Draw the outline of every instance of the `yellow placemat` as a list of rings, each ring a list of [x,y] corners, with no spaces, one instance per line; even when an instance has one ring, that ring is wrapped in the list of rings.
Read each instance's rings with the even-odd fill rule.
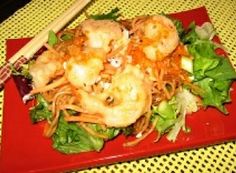
[[[229,57],[235,68],[236,68],[236,1],[234,0],[213,0],[138,0],[95,0],[85,9],[89,14],[93,14],[101,12],[106,12],[116,7],[118,7],[123,15],[127,18],[139,15],[162,13],[172,13],[199,7],[204,5],[207,9],[210,17],[223,44],[228,49]],[[134,172],[146,172],[150,173],[163,172],[218,172],[236,172],[236,142],[230,142],[224,144],[183,152],[154,157],[134,161],[119,163],[107,166],[80,171],[82,173],[103,173],[107,172],[111,173]],[[11,17],[0,24],[0,65],[4,63],[5,51],[6,50],[5,43],[6,39],[11,38],[33,37],[49,23],[69,7],[73,2],[73,0],[33,0],[23,8],[14,13]],[[86,17],[83,13],[78,15],[76,19],[68,27],[73,27]],[[3,92],[0,92],[0,123],[2,123],[2,112]]]

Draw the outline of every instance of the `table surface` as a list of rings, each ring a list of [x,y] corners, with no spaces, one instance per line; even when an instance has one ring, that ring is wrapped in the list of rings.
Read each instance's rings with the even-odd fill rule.
[[[79,14],[68,26],[68,27],[72,28],[85,18],[85,11],[89,14],[96,14],[102,12],[106,12],[116,7],[119,8],[123,16],[130,18],[135,16],[147,14],[170,13],[178,12],[202,6],[205,6],[220,38],[222,43],[226,48],[229,54],[229,58],[236,69],[236,21],[236,0],[213,0],[161,0],[127,0],[95,0],[87,6],[83,12]],[[135,161],[124,162],[85,170],[79,172],[83,173],[114,172],[197,172],[236,172],[236,141],[218,145],[182,152],[152,157]],[[17,11],[5,21],[0,24],[0,65],[4,63],[6,50],[6,39],[13,38],[33,37],[70,6],[75,0],[59,0],[55,1],[47,0],[41,1],[37,0],[33,0],[22,8]],[[3,90],[0,94],[0,134],[1,134],[3,98]]]

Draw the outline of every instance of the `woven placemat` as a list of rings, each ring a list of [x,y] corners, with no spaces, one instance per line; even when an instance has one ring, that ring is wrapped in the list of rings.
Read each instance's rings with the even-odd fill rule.
[[[166,13],[172,13],[199,7],[204,5],[207,9],[210,17],[223,44],[226,48],[229,54],[229,57],[234,67],[236,68],[236,13],[236,1],[232,0],[213,0],[180,0],[176,1],[170,0],[138,0],[95,0],[84,10],[89,14],[95,14],[103,12],[107,12],[116,7],[118,7],[125,18],[130,18],[139,15],[155,14],[163,12]],[[236,172],[236,142],[230,142],[224,144],[182,152],[155,157],[152,157],[135,161],[126,162],[80,171],[82,173],[90,173],[107,172],[111,173],[134,172],[146,172],[150,173],[163,172],[218,172]],[[33,0],[23,8],[19,10],[7,20],[0,24],[0,65],[4,63],[4,59],[6,51],[5,43],[6,39],[11,38],[33,37],[35,35],[70,6],[73,2],[73,0]],[[75,27],[79,22],[85,18],[85,14],[81,12],[68,27]],[[2,112],[3,92],[0,92],[0,121],[2,124]]]

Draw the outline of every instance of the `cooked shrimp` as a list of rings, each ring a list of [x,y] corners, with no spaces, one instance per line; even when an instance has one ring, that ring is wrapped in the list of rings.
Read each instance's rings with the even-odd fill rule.
[[[142,22],[138,24],[137,30],[134,32],[138,33],[138,36],[143,40],[144,48],[143,46],[143,51],[147,57],[148,58],[153,61],[160,60],[167,56],[174,51],[177,46],[179,43],[179,39],[177,31],[175,26],[172,21],[168,18],[164,16],[160,15],[155,15],[157,16],[146,17]]]
[[[122,28],[120,24],[114,21],[106,20],[98,20],[88,19],[90,20],[86,20],[81,24],[82,30],[82,31],[86,36],[88,40],[87,41],[87,45],[88,47],[100,49],[107,53],[111,50],[111,44],[115,49],[123,44],[127,44],[128,40],[128,31],[123,29]],[[112,45],[115,41],[117,45]]]
[[[66,67],[65,74],[67,79],[71,84],[77,88],[85,88],[92,85],[99,79],[99,75],[100,71],[104,68],[102,59],[101,59],[97,57],[88,57],[83,58],[79,57],[74,57],[70,58],[66,65]]]
[[[107,96],[112,97],[114,100],[112,105],[108,105],[104,104],[105,100],[103,100],[98,95],[90,94],[82,90],[79,91],[81,98],[81,104],[84,109],[90,114],[98,115],[102,115],[102,120],[104,124],[110,127],[126,127],[137,121],[136,120],[140,117],[150,109],[151,103],[151,87],[150,82],[146,80],[145,76],[137,66],[127,65],[125,69],[121,72],[114,75],[111,85],[107,92]],[[97,119],[93,120],[97,122]],[[86,118],[86,114],[85,117],[80,118]]]
[[[50,81],[59,75],[63,74],[64,73],[63,66],[63,61],[61,57],[53,52],[48,50],[48,51],[43,52],[37,59],[35,63],[31,66],[29,71],[33,78],[33,84],[35,88],[42,87],[49,83]]]

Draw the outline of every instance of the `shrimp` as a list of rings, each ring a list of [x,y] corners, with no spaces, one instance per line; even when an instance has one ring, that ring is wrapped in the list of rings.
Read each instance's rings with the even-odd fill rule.
[[[83,90],[79,90],[81,104],[83,108],[87,111],[89,119],[91,115],[102,115],[102,122],[106,125],[110,127],[126,127],[136,122],[138,118],[139,118],[148,111],[150,110],[151,102],[151,85],[149,81],[145,77],[144,73],[136,66],[131,65],[127,65],[123,71],[114,75],[112,79],[112,82],[110,87],[106,93],[108,97],[112,97],[114,99],[112,105],[108,105],[104,104],[105,100],[100,99],[105,98],[94,94],[90,94]],[[94,118],[94,122],[98,122],[99,116],[96,117],[98,118]],[[85,114],[84,117],[77,116],[86,120],[86,115]]]
[[[71,84],[77,88],[82,88],[86,90],[96,82],[100,78],[99,74],[104,68],[104,62],[105,62],[108,54],[112,55],[112,51],[118,53],[125,52],[123,48],[126,48],[125,43],[127,46],[129,39],[128,41],[129,34],[128,36],[128,31],[122,29],[119,23],[113,21],[105,20],[100,20],[98,21],[90,19],[85,21],[81,25],[81,30],[83,34],[88,38],[83,47],[83,49],[79,49],[77,46],[73,45],[69,46],[68,48],[71,58],[67,61],[66,66],[65,74],[67,79]]]
[[[102,58],[94,57],[84,57],[79,56],[75,57],[72,57],[68,60],[66,64],[65,75],[67,79],[71,84],[77,88],[82,88],[86,89],[86,87],[93,85],[99,78],[99,74],[101,70],[103,70],[104,67]]]
[[[141,38],[139,39],[142,39],[144,43],[143,51],[147,58],[153,61],[160,60],[167,56],[175,50],[179,43],[179,38],[178,33],[175,26],[172,21],[168,18],[164,16],[160,15],[155,15],[157,16],[152,16],[144,18],[142,22],[138,24],[136,31]]]
[[[89,47],[102,50],[106,53],[108,53],[111,49],[111,44],[116,50],[116,48],[128,43],[129,38],[128,40],[129,34],[128,36],[128,31],[122,28],[120,24],[114,21],[106,20],[97,20],[89,19],[84,21],[81,25],[83,34],[85,34],[88,40],[87,41],[86,46]]]
[[[37,58],[37,59],[34,64],[30,67],[29,71],[33,78],[33,84],[35,88],[43,87],[44,86],[48,84],[51,80],[60,75],[64,73],[63,64],[63,59],[57,54],[49,50],[48,50],[44,52]]]

